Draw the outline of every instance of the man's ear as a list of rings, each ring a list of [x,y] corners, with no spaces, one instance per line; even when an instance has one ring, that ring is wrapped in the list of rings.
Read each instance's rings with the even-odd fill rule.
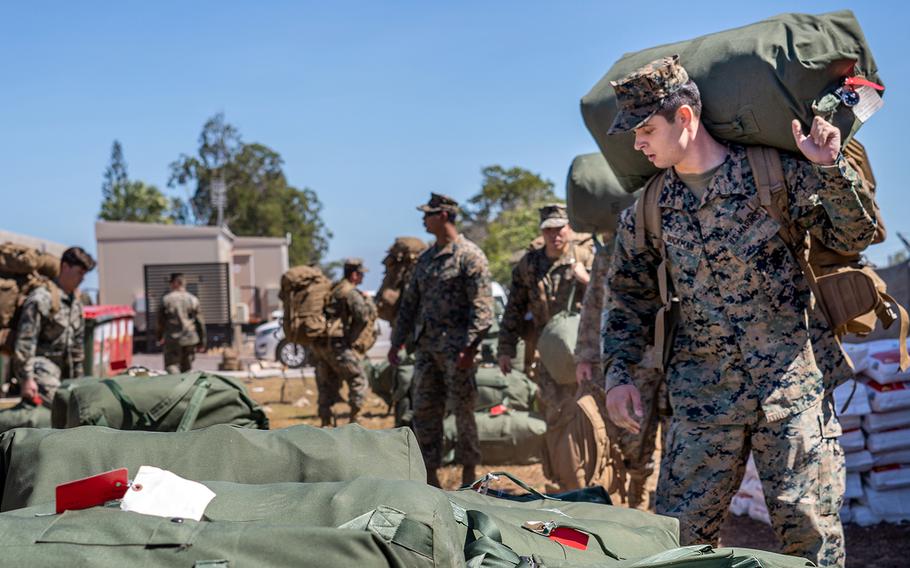
[[[692,107],[689,105],[681,105],[676,112],[676,119],[684,129],[691,128],[695,122],[695,116]]]

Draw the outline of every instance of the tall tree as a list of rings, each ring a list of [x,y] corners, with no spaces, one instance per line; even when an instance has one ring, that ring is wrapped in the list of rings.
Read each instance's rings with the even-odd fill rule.
[[[170,187],[182,186],[194,190],[190,202],[194,223],[213,225],[217,223],[217,210],[212,204],[212,189],[216,181],[224,181],[226,190],[224,221],[237,235],[266,236],[291,236],[289,255],[291,264],[307,264],[318,263],[326,253],[331,233],[324,225],[320,216],[322,206],[315,191],[307,188],[299,189],[289,184],[283,171],[283,160],[277,152],[262,144],[243,142],[237,128],[225,121],[223,114],[219,113],[205,122],[199,140],[199,148],[195,156],[181,155],[171,166]]]
[[[170,223],[175,221],[175,213],[182,207],[179,199],[169,199],[156,187],[140,181],[130,181],[121,144],[116,139],[112,146],[110,163],[105,170],[102,186],[102,202],[98,217],[103,220],[112,221],[128,221],[158,223]]]
[[[519,167],[504,168],[498,164],[482,168],[483,179],[480,190],[468,200],[463,227],[465,234],[481,246],[488,258],[492,275],[498,281],[507,285],[511,278],[511,259],[515,253],[525,250],[538,234],[538,208],[545,203],[557,201],[554,191],[554,183],[529,170]]]

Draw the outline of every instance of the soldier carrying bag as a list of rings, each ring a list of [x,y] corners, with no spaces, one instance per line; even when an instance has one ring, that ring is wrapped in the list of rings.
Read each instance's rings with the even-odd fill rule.
[[[778,150],[762,146],[747,147],[747,156],[755,179],[759,203],[781,226],[779,234],[798,262],[813,294],[818,307],[838,341],[847,333],[866,335],[874,330],[876,318],[887,328],[899,321],[900,368],[905,371],[910,365],[906,344],[910,322],[906,310],[887,293],[885,283],[870,267],[861,265],[859,255],[842,255],[826,248],[792,223],[789,217],[788,196]],[[658,200],[664,181],[664,171],[650,179],[636,204],[635,219],[636,250],[646,250],[648,238],[661,257],[657,272],[659,293],[662,305],[655,318],[653,351],[664,356],[657,362],[660,371],[665,371],[670,358],[679,318],[679,300],[673,291],[666,250],[663,243],[660,211]],[[872,190],[874,182],[863,145],[852,139],[844,149],[844,155],[870,189],[871,203],[864,203],[876,219],[880,228],[875,238],[884,240],[884,227]]]
[[[415,237],[397,237],[383,261],[385,272],[382,283],[376,295],[377,303],[378,317],[392,323],[396,318],[402,291],[408,284],[418,258],[428,247],[425,242]]]
[[[282,275],[280,292],[279,296],[282,301],[284,313],[283,328],[287,340],[304,346],[309,345],[320,339],[325,339],[338,330],[331,328],[325,316],[333,285],[318,266],[296,266]]]

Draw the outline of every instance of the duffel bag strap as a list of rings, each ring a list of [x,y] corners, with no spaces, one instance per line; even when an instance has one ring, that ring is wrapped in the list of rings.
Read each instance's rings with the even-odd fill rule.
[[[149,418],[152,422],[156,422],[170,412],[173,408],[198,382],[204,374],[196,371],[194,380],[183,380],[178,383],[169,394],[147,411]]]
[[[907,340],[910,329],[910,318],[906,309],[897,302],[893,297],[886,293],[880,291],[880,295],[883,301],[883,306],[889,313],[896,309],[897,314],[890,313],[891,321],[899,321],[899,333],[900,371],[906,371],[910,366],[910,355],[908,355]],[[890,325],[885,325],[885,327],[890,327]]]
[[[111,379],[107,379],[100,381],[108,387],[116,399],[128,410],[137,416],[138,426],[148,427],[151,423],[147,414],[139,409],[130,397],[126,393],[118,381]],[[110,425],[102,413],[99,418],[94,421],[96,425],[109,427]]]
[[[580,524],[559,522],[555,521],[527,521],[521,525],[526,530],[549,538],[552,532],[559,528],[571,529],[588,535],[596,541],[605,555],[616,560],[624,560],[619,555],[607,548],[601,537]]]
[[[520,556],[513,550],[502,542],[501,532],[495,521],[487,514],[477,510],[464,510],[452,503],[456,520],[469,528],[464,549],[464,555],[467,568],[532,568],[528,559]]]
[[[468,485],[463,486],[459,489],[471,489],[485,495],[488,492],[490,483],[497,480],[501,477],[507,478],[522,489],[539,499],[558,500],[548,496],[538,491],[520,479],[505,471],[497,471],[495,472],[490,472]]]
[[[192,394],[186,409],[175,432],[182,432],[190,430],[195,422],[202,407],[204,400],[212,386],[211,382],[205,377],[201,377],[195,381]]]

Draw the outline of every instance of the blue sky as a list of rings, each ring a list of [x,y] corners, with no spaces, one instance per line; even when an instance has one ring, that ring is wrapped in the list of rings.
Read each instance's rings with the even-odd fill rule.
[[[478,191],[483,165],[524,166],[554,181],[560,195],[571,158],[597,149],[580,118],[578,101],[622,53],[742,25],[787,11],[818,13],[851,7],[862,25],[888,89],[884,109],[870,120],[859,137],[868,148],[879,183],[879,199],[892,238],[869,252],[878,263],[902,247],[894,235],[898,230],[910,237],[910,206],[903,178],[908,117],[907,10],[905,3],[755,2],[724,2],[348,2],[36,2],[0,3],[0,227],[94,250],[94,223],[99,207],[102,176],[114,138],[122,142],[131,177],[167,190],[168,164],[182,153],[194,153],[203,121],[218,111],[239,128],[246,142],[262,142],[282,154],[290,183],[315,189],[324,205],[324,221],[334,233],[329,259],[361,255],[373,269],[365,285],[377,286],[383,252],[397,235],[424,236],[416,206],[434,189],[462,200]]]

